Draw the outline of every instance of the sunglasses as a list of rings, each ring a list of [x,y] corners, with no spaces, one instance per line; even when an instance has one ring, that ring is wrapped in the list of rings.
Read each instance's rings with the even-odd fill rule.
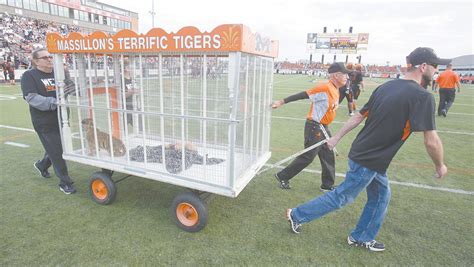
[[[38,57],[37,59],[45,59],[43,60],[49,59],[53,59],[53,56],[49,55],[49,56]]]
[[[432,66],[436,69],[438,66],[438,64],[428,63],[427,64],[427,65],[431,65]]]

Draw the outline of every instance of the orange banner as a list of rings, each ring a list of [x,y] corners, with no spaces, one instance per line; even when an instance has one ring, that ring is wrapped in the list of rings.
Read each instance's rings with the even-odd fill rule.
[[[110,35],[103,32],[95,32],[89,35],[83,36],[82,34],[74,32],[65,37],[57,33],[47,33],[47,45],[49,53],[115,53],[138,52],[232,52],[239,51],[271,57],[277,57],[278,53],[278,42],[263,37],[257,33],[253,34],[246,26],[239,24],[227,24],[216,27],[211,33],[198,31],[200,30],[194,27],[185,27],[181,29],[176,33],[168,33],[160,28],[153,28],[146,34],[138,34],[129,30],[122,30],[114,35]]]

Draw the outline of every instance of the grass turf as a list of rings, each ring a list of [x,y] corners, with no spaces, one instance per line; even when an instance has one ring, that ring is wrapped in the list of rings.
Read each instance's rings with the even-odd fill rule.
[[[109,206],[101,206],[92,202],[88,194],[88,178],[98,169],[72,162],[67,163],[79,193],[67,197],[57,189],[57,177],[42,179],[32,167],[33,162],[42,156],[43,150],[35,133],[4,128],[0,128],[0,160],[2,168],[0,175],[0,266],[22,265],[253,265],[257,266],[346,265],[442,265],[467,266],[474,262],[472,247],[474,243],[474,212],[472,208],[473,196],[396,185],[392,185],[392,198],[387,218],[377,238],[388,246],[384,253],[370,253],[365,250],[348,247],[345,238],[356,223],[366,199],[364,193],[352,204],[319,220],[303,225],[303,232],[299,235],[292,234],[284,217],[285,208],[295,206],[321,194],[318,190],[320,179],[318,174],[303,172],[292,180],[293,189],[288,191],[279,190],[271,170],[255,178],[236,199],[217,196],[209,203],[209,219],[207,227],[197,233],[191,234],[178,229],[173,223],[169,209],[172,200],[183,188],[135,177],[119,182],[116,202]],[[437,124],[445,149],[445,161],[449,168],[448,177],[443,180],[433,180],[434,167],[424,149],[422,134],[412,135],[393,161],[388,173],[390,180],[474,191],[474,111],[474,86],[463,85],[447,118],[437,117]],[[308,109],[307,101],[301,101],[284,106],[273,113],[271,146],[273,163],[302,149],[304,118]],[[32,128],[26,103],[19,97],[14,100],[0,100],[0,125]],[[274,100],[313,86],[310,77],[275,75]],[[354,130],[338,144],[337,172],[344,173],[347,167],[347,154],[351,143],[358,131]],[[366,81],[367,89],[360,95],[359,106],[365,102],[373,89],[385,80],[373,79]],[[0,95],[13,95],[21,93],[19,87],[0,86]],[[335,120],[343,123],[348,117],[344,101]],[[6,145],[6,141],[28,144],[28,149]],[[334,132],[341,127],[342,123],[334,123],[330,128]],[[309,168],[320,169],[317,159]],[[282,119],[276,117],[289,117],[298,119]],[[343,178],[337,177],[338,184]]]

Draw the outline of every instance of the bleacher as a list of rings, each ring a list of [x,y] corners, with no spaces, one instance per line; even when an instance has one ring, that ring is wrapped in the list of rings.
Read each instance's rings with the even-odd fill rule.
[[[367,65],[366,67],[365,65],[366,72],[366,76],[368,76],[378,78],[396,78],[398,74],[403,75],[406,73],[406,67],[403,67],[399,65],[389,66],[388,66]]]
[[[281,61],[283,62],[276,62],[275,67],[276,73],[283,74],[300,74],[317,75],[326,74],[328,68],[330,64],[312,63],[313,64],[298,62]],[[406,72],[406,68],[399,65],[389,66],[363,65],[363,74],[368,77],[381,78],[395,78],[400,75],[404,75]]]
[[[53,22],[29,18],[16,15],[11,15],[6,13],[0,14],[0,61],[5,61],[9,60],[15,63],[15,69],[26,68],[29,66],[29,58],[31,51],[39,47],[45,47],[46,32],[58,32],[63,35],[67,35],[71,32],[79,32],[87,33],[87,31],[80,29],[76,26],[62,24],[58,24]],[[298,62],[281,61],[283,62],[275,62],[275,69],[277,73],[284,74],[301,74],[325,76],[328,68],[330,64]],[[388,66],[366,65],[363,70],[364,76],[387,78],[395,78],[399,74],[403,75],[406,71],[406,68],[399,66]]]
[[[46,32],[58,32],[64,35],[81,30],[76,26],[59,24],[49,21],[45,21],[4,13],[0,15],[0,56],[4,61],[9,60],[15,63],[15,69],[26,68],[29,64],[29,55],[36,48],[45,46]]]
[[[297,62],[293,63],[288,61],[285,61],[281,62],[275,62],[275,68],[279,74],[310,74],[314,75],[318,73],[322,73],[326,72],[328,67],[329,67],[329,64],[314,63],[308,64],[310,63]]]

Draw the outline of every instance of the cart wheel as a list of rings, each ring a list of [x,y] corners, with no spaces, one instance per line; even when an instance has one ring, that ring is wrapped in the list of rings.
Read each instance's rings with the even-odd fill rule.
[[[205,202],[201,199],[195,194],[191,192],[186,192],[178,195],[173,201],[171,209],[172,215],[178,227],[186,231],[191,232],[195,232],[199,231],[204,228],[207,223],[208,215],[208,210]]]
[[[103,205],[107,205],[111,203],[115,200],[116,194],[116,188],[115,184],[112,180],[110,175],[105,172],[99,172],[92,174],[90,181],[89,187],[91,196],[94,201],[99,204]]]

